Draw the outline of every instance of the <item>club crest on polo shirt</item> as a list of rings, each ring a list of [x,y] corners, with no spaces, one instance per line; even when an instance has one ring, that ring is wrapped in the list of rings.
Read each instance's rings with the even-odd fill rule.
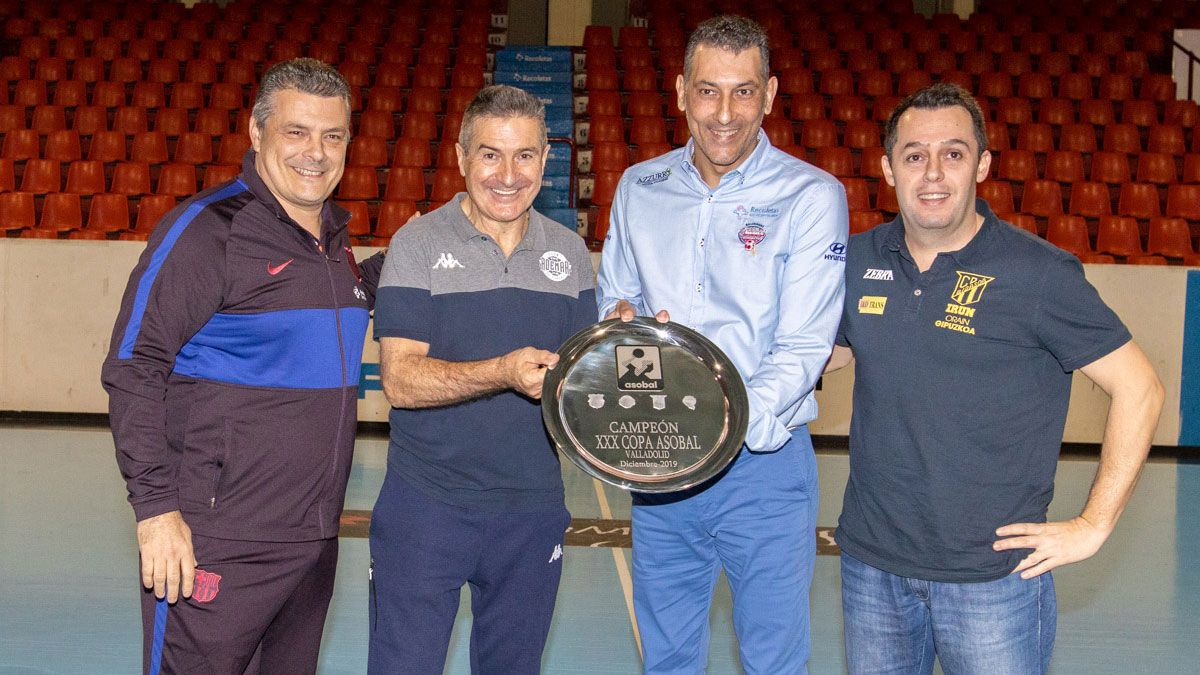
[[[539,261],[539,268],[546,277],[552,281],[559,282],[565,280],[570,276],[572,267],[571,264],[564,255],[556,251],[547,251],[541,257]]]
[[[656,173],[640,177],[636,180],[636,184],[640,186],[649,186],[666,181],[671,176],[671,169],[668,168]]]
[[[997,278],[988,276],[956,270],[958,278],[955,286],[950,295],[952,302],[947,303],[944,317],[934,322],[935,327],[941,328],[969,335],[976,335],[976,328],[971,325],[978,308],[973,306],[981,300],[988,284]]]

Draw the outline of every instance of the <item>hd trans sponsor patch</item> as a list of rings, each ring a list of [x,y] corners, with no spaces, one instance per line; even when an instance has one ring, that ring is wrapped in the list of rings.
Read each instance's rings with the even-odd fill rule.
[[[640,186],[647,186],[652,185],[666,181],[671,176],[671,169],[667,168],[662,171],[641,177],[635,183]]]
[[[887,296],[862,296],[858,301],[857,307],[860,314],[866,314],[883,315],[887,300]]]

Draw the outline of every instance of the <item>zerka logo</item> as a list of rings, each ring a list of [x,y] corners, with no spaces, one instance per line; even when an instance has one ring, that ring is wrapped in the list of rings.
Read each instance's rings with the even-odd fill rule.
[[[618,389],[628,391],[655,391],[663,389],[661,357],[658,347],[653,345],[622,345],[615,348]]]

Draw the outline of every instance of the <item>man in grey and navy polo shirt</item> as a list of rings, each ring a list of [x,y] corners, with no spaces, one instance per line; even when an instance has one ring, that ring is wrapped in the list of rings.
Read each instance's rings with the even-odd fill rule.
[[[886,127],[884,177],[897,191],[899,218],[851,238],[847,255],[845,308],[829,370],[855,360],[854,406],[850,434],[850,475],[836,537],[842,551],[842,579],[847,659],[850,673],[931,673],[935,657],[946,673],[1044,673],[1049,669],[1057,610],[1050,569],[1092,556],[1109,536],[1130,496],[1149,447],[1163,399],[1163,389],[1144,354],[1086,279],[1077,258],[1000,220],[974,192],[990,168],[982,113],[972,97],[956,85],[936,84],[914,94],[897,106]],[[1046,522],[1074,370],[1080,370],[1112,397],[1097,476],[1081,515],[1064,522]]]
[[[391,242],[376,303],[375,334],[381,341],[382,386],[391,405],[391,440],[386,477],[372,517],[369,673],[442,673],[463,583],[472,590],[472,672],[537,673],[547,635],[562,567],[564,531],[569,523],[558,460],[545,432],[538,401],[546,369],[557,364],[555,351],[566,338],[595,321],[593,273],[588,252],[580,236],[532,210],[548,151],[543,105],[536,97],[513,87],[497,86],[482,89],[465,112],[457,152],[468,191],[398,231]]]

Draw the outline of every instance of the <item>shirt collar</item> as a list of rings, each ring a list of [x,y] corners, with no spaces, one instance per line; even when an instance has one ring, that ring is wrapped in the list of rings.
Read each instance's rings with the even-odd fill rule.
[[[753,176],[759,169],[762,164],[763,158],[772,146],[766,134],[760,127],[757,133],[757,144],[745,161],[736,168],[723,175],[718,186],[735,183],[739,185],[744,183],[748,175]],[[694,153],[697,151],[694,138],[689,138],[682,159],[683,168],[704,186],[706,191],[713,191],[714,189],[707,186],[693,160]]]
[[[477,229],[466,216],[461,207],[462,202],[467,196],[467,192],[459,192],[441,208],[454,209],[450,221],[454,234],[465,242],[474,238],[491,239],[487,235]],[[525,234],[513,252],[527,249],[544,250],[546,246],[545,218],[531,207],[529,213],[529,223]]]
[[[964,265],[987,253],[987,247],[994,232],[1001,222],[984,199],[976,197],[975,211],[984,218],[980,229],[970,241],[960,249],[944,253]],[[880,253],[888,251],[908,253],[904,237],[903,217],[899,213],[894,220],[880,227],[886,228],[879,240]]]

